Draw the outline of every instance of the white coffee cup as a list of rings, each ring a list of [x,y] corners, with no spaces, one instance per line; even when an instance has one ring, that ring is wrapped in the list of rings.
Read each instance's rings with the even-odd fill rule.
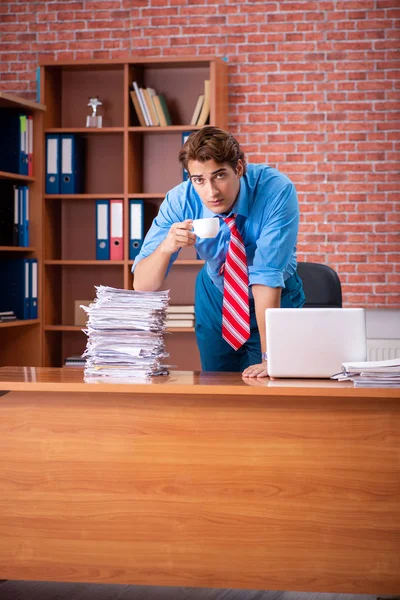
[[[197,219],[193,221],[193,228],[194,232],[198,237],[203,238],[211,238],[216,236],[219,232],[220,220],[219,218],[205,218],[201,219]]]

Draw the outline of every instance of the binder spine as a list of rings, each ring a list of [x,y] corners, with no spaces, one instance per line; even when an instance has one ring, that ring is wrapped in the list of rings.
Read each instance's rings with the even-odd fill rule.
[[[60,138],[59,134],[46,134],[46,194],[60,194]]]
[[[19,232],[20,228],[19,211],[19,187],[14,185],[14,215],[13,238],[13,246],[19,246],[19,236],[20,236]]]
[[[61,156],[61,166],[60,189],[60,194],[75,194],[83,192],[83,137],[72,134],[63,134],[60,136]]]
[[[28,186],[23,186],[22,189],[22,241],[21,246],[25,247],[29,247],[29,190]]]
[[[130,230],[129,259],[134,260],[139,253],[143,244],[144,234],[144,202],[140,199],[131,199],[129,209],[130,219]]]
[[[109,200],[96,200],[96,260],[110,260],[110,219]]]
[[[110,202],[110,260],[123,260],[124,255],[123,216],[123,199],[112,199]]]
[[[29,259],[30,271],[30,306],[29,319],[38,319],[38,266],[37,259]]]

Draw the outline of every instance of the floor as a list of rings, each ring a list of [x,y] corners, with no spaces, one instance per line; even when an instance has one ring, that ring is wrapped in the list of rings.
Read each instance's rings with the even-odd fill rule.
[[[377,600],[376,595],[329,594],[321,593],[270,591],[257,591],[222,589],[205,589],[181,587],[158,587],[123,585],[71,583],[62,583],[23,581],[2,581],[0,585],[0,600]]]

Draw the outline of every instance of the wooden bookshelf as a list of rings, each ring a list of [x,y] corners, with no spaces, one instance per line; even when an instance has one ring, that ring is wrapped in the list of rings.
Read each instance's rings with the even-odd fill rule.
[[[41,322],[37,319],[27,319],[23,320],[17,319],[13,321],[4,322],[0,322],[0,328],[19,327],[25,327],[27,326],[39,324]]]
[[[0,246],[0,260],[6,260],[10,258],[22,257],[25,255],[38,260],[38,303],[39,319],[18,320],[0,323],[0,365],[7,366],[40,366],[42,362],[42,333],[41,329],[42,321],[43,292],[41,270],[43,256],[42,251],[42,206],[43,184],[43,163],[44,159],[43,142],[43,130],[44,122],[43,118],[46,108],[44,104],[39,104],[5,92],[0,92],[0,111],[4,108],[13,108],[25,114],[33,116],[33,176],[28,176],[15,173],[0,171],[0,179],[6,180],[29,186],[30,205],[29,209],[30,247],[10,246]],[[2,143],[1,132],[0,133],[0,143]]]
[[[12,246],[0,246],[0,252],[21,252],[30,253],[35,252],[35,248],[33,247]]]
[[[5,179],[12,180],[16,182],[27,183],[36,181],[34,177],[33,177],[20,174],[12,173],[1,171],[0,172],[0,179]],[[1,106],[0,104],[0,108],[1,110]]]
[[[215,57],[188,57],[142,58],[125,60],[44,61],[41,65],[41,100],[47,107],[43,127],[44,133],[80,133],[86,142],[84,188],[79,195],[44,194],[43,209],[44,249],[42,267],[42,277],[47,294],[44,300],[43,333],[43,366],[62,366],[67,356],[82,353],[86,345],[86,337],[81,331],[82,327],[74,325],[74,302],[92,300],[95,295],[95,286],[103,284],[131,290],[133,281],[131,270],[133,261],[129,259],[129,199],[144,199],[144,216],[145,232],[149,228],[166,193],[182,181],[182,169],[178,161],[183,132],[198,130],[200,126],[191,126],[190,121],[198,96],[204,90],[204,80],[209,79],[211,84],[210,124],[227,129],[227,63]],[[124,206],[124,261],[96,261],[95,200],[121,198]],[[153,87],[166,98],[173,124],[167,127],[141,127],[129,94],[133,80],[146,87]],[[204,261],[196,260],[194,249],[183,252],[165,282],[165,288],[170,290],[171,304],[193,304],[195,278]],[[169,363],[182,370],[201,368],[193,328],[171,329],[165,340],[170,354]],[[103,103],[98,112],[103,116],[103,128],[87,129],[84,124],[89,113],[88,96],[97,94]]]

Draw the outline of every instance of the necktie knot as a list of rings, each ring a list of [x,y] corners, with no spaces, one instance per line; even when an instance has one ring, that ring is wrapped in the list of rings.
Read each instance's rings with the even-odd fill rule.
[[[236,215],[233,215],[229,217],[226,217],[223,219],[230,229],[232,231],[236,224]]]

